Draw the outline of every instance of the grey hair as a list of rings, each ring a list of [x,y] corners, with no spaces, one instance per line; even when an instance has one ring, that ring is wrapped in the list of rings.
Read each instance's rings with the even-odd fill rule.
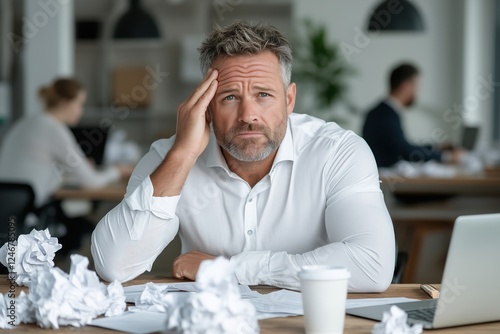
[[[271,25],[259,23],[254,25],[241,21],[238,21],[226,27],[215,26],[213,31],[202,43],[199,49],[200,55],[200,66],[204,77],[215,60],[220,55],[233,56],[247,54],[258,54],[267,51],[273,52],[278,58],[281,69],[282,78],[285,88],[291,83],[292,59],[292,52],[286,37]]]

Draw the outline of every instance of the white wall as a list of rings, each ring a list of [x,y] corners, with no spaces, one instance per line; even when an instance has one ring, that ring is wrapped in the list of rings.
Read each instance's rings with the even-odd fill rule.
[[[478,147],[481,148],[491,146],[493,113],[492,112],[494,95],[493,94],[495,37],[494,30],[494,15],[492,15],[496,9],[495,0],[485,0],[481,1],[465,0],[464,31],[464,59],[463,66],[464,70],[463,91],[463,97],[462,102],[464,106],[463,123],[467,125],[476,126],[480,126],[481,129]]]
[[[404,123],[409,137],[417,141],[432,141],[431,134],[436,127],[442,128],[451,135],[456,136],[450,126],[443,121],[443,113],[457,103],[462,103],[463,4],[463,0],[442,0],[438,1],[416,0],[412,1],[422,14],[426,28],[424,32],[408,33],[383,33],[373,35],[365,31],[370,12],[381,1],[341,0],[332,1],[324,0],[312,0],[308,1],[294,0],[295,20],[307,17],[313,18],[315,22],[324,24],[328,28],[329,39],[339,44],[349,45],[358,49],[349,59],[351,65],[357,72],[350,81],[350,92],[348,97],[357,109],[364,112],[387,94],[388,72],[393,65],[402,61],[408,61],[417,65],[421,70],[421,91],[414,111],[405,115]],[[362,125],[362,116],[353,116],[347,126],[359,133]],[[367,34],[364,38],[360,34]]]
[[[13,7],[11,1],[0,1],[0,36],[4,37],[0,42],[0,135],[2,131],[1,125],[11,118],[11,86],[10,82],[11,76],[10,70],[12,65],[12,55],[13,53],[6,37],[13,28]]]
[[[41,105],[38,99],[38,90],[40,86],[48,84],[57,76],[73,76],[74,48],[74,17],[72,1],[40,1],[24,0],[23,30],[24,37],[23,63],[24,67],[23,74],[24,114],[28,114],[40,112]]]

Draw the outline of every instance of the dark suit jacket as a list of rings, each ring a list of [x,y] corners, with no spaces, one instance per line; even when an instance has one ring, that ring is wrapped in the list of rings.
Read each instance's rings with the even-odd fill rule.
[[[375,157],[378,167],[389,167],[395,164],[399,160],[404,160],[416,162],[421,161],[427,161],[432,159],[441,161],[441,152],[430,146],[420,146],[414,145],[408,142],[403,132],[399,115],[387,102],[382,102],[369,112],[366,117],[363,129],[363,136],[370,147]]]

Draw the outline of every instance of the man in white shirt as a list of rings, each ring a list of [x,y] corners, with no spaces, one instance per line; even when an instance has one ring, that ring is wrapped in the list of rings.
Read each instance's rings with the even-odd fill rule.
[[[390,283],[394,271],[395,247],[393,228],[380,190],[377,168],[371,151],[360,137],[337,126],[309,116],[292,114],[295,102],[296,86],[290,82],[292,54],[287,41],[275,28],[265,25],[254,26],[240,22],[224,28],[218,28],[201,44],[200,57],[204,80],[187,100],[178,107],[177,136],[155,142],[136,168],[129,182],[125,199],[100,221],[92,236],[92,251],[97,272],[103,279],[127,281],[152,268],[152,263],[179,231],[183,254],[174,261],[173,277],[194,279],[201,261],[218,256],[226,256],[235,264],[237,280],[243,284],[266,284],[299,289],[300,283],[297,274],[304,265],[318,264],[346,267],[351,273],[349,291],[384,291]]]

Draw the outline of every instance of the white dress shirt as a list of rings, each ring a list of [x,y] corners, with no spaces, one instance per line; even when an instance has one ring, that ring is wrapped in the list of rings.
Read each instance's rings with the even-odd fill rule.
[[[182,244],[182,253],[195,250],[213,255],[227,256],[235,265],[237,278],[241,284],[266,284],[299,289],[300,283],[297,275],[303,265],[322,264],[346,267],[352,274],[349,284],[350,291],[383,291],[389,286],[393,274],[395,258],[395,243],[393,227],[380,190],[377,168],[372,154],[364,140],[350,131],[344,130],[334,123],[328,123],[307,115],[291,114],[285,137],[279,148],[270,172],[253,187],[229,169],[212,132],[208,146],[198,159],[190,172],[179,196],[169,197],[153,197],[153,187],[149,176],[162,161],[174,142],[174,138],[157,140],[137,166],[129,182],[125,199],[100,221],[92,237],[92,252],[97,272],[103,279],[127,281],[150,269],[155,259],[179,231]]]
[[[50,114],[44,112],[39,114],[26,116],[13,125],[4,138],[0,152],[0,180],[5,181],[29,183],[35,192],[35,203],[37,207],[46,203],[54,191],[58,189],[64,181],[70,179],[73,185],[85,187],[100,187],[120,179],[120,172],[114,167],[98,171],[93,168],[87,160],[82,150],[68,127]]]

